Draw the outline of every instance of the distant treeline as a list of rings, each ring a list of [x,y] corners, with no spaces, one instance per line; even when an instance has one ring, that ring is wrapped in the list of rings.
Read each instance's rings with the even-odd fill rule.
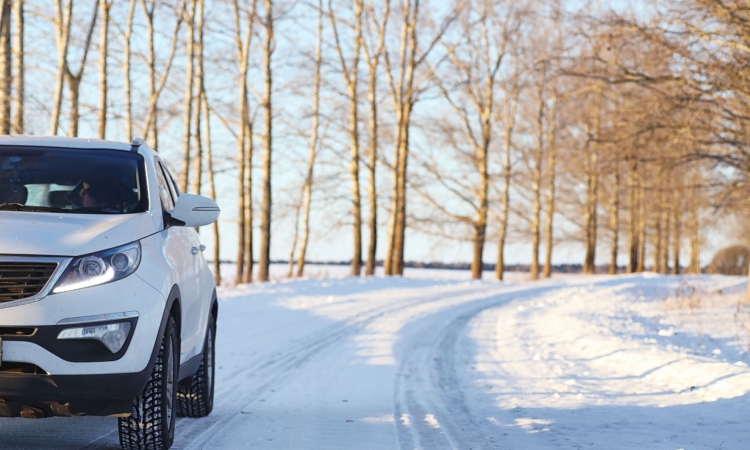
[[[437,269],[463,271],[468,271],[472,268],[470,263],[418,262],[412,261],[408,261],[404,263],[406,268],[431,269]],[[583,264],[557,264],[552,266],[552,273],[569,274],[578,274],[583,272]],[[306,265],[350,266],[352,261],[306,261]],[[514,264],[505,266],[505,270],[509,272],[530,272],[531,268],[529,264]],[[596,265],[596,273],[607,274],[611,268],[608,264]],[[496,271],[495,264],[484,264],[484,271]],[[628,273],[628,267],[626,266],[618,266],[617,273]],[[271,264],[281,264],[288,265],[290,261],[282,260],[273,260]],[[221,264],[235,264],[235,261],[221,260]],[[378,261],[377,266],[382,267],[384,261]],[[686,271],[686,268],[680,267],[680,273]]]

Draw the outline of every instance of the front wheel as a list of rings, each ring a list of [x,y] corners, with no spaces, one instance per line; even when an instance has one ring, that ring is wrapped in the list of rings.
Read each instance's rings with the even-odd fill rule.
[[[208,416],[212,411],[214,399],[215,352],[215,336],[216,328],[215,319],[212,317],[208,324],[205,343],[200,367],[192,379],[189,387],[180,388],[177,394],[178,415],[182,417],[187,417],[198,418]]]
[[[128,450],[166,450],[172,446],[174,439],[176,393],[178,366],[178,345],[177,328],[174,318],[170,317],[168,321],[153,371],[143,393],[134,400],[131,417],[119,419],[119,437],[122,448]]]

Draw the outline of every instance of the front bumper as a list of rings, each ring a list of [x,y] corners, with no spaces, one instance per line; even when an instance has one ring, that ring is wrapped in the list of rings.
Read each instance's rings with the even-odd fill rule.
[[[0,417],[16,417],[37,418],[57,416],[100,415],[104,416],[129,414],[132,409],[133,399],[142,393],[150,375],[150,370],[146,369],[142,372],[125,374],[85,375],[58,375],[18,374],[0,373]]]
[[[38,301],[0,309],[0,331],[4,327],[25,327],[37,329],[33,335],[3,336],[2,361],[0,368],[0,417],[40,417],[86,415],[122,415],[131,413],[133,399],[142,393],[152,370],[165,317],[166,301],[163,295],[135,274],[109,284],[58,294],[50,295]],[[102,350],[99,342],[87,340],[61,342],[56,339],[58,332],[72,325],[59,323],[66,319],[119,313],[132,310],[139,315],[133,319],[129,338],[122,350],[114,355]],[[33,367],[18,374],[18,367]]]

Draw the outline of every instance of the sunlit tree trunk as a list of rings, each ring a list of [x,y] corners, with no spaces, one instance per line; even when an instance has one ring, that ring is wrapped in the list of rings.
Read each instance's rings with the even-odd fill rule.
[[[16,31],[13,42],[13,55],[14,59],[13,64],[14,83],[13,96],[13,122],[12,131],[15,135],[24,133],[25,95],[25,72],[24,55],[25,51],[24,47],[25,23],[24,0],[16,0],[13,6],[13,19]]]
[[[272,122],[273,118],[272,101],[272,68],[271,63],[273,51],[274,36],[272,2],[271,0],[265,0],[266,17],[264,22],[265,30],[265,37],[262,50],[263,56],[262,66],[265,78],[262,106],[264,113],[264,151],[262,163],[262,179],[263,193],[261,209],[261,235],[258,280],[263,281],[269,281],[271,235],[272,191]]]
[[[0,134],[5,135],[10,134],[12,121],[11,114],[12,86],[13,75],[12,72],[12,52],[11,29],[11,0],[1,0],[4,4],[0,16],[0,121]]]
[[[65,68],[65,77],[68,85],[70,97],[69,124],[69,129],[68,136],[73,137],[78,136],[80,117],[80,87],[83,77],[94,29],[96,24],[99,11],[99,5],[95,4],[93,15],[88,30],[78,71],[74,73],[71,69],[70,64],[66,63]]]
[[[673,254],[672,274],[676,275],[680,275],[680,258],[682,234],[682,214],[684,205],[682,203],[682,190],[676,190],[674,194],[674,206],[675,210],[674,219]]]
[[[298,255],[296,277],[303,277],[310,234],[310,212],[312,201],[312,191],[315,161],[317,157],[318,138],[319,128],[319,116],[322,58],[323,32],[323,0],[318,0],[318,6],[317,41],[315,59],[315,70],[313,94],[313,107],[307,171],[303,191],[302,224],[302,231],[299,256]]]
[[[243,21],[241,8],[239,2],[235,0],[234,5],[235,37],[237,49],[239,70],[237,106],[239,111],[237,140],[237,161],[238,173],[237,177],[238,221],[238,241],[236,263],[235,284],[252,282],[252,242],[247,238],[252,237],[252,220],[247,220],[247,212],[252,210],[251,196],[246,195],[248,186],[246,180],[252,174],[247,174],[248,170],[248,148],[253,145],[252,130],[248,125],[249,104],[247,98],[248,85],[247,78],[249,63],[250,45],[254,29],[257,0],[252,1],[247,25],[243,36],[241,25]],[[249,259],[250,263],[249,267],[244,263]],[[251,248],[248,256],[248,248]]]
[[[107,71],[108,67],[108,48],[109,12],[114,0],[99,0],[99,6],[101,18],[99,48],[99,84],[100,88],[99,97],[98,126],[98,136],[101,140],[106,138],[107,111],[108,109],[108,75]]]
[[[55,7],[55,20],[54,18],[56,40],[57,58],[57,62],[54,92],[52,102],[52,108],[50,122],[50,135],[56,135],[58,131],[59,123],[61,112],[62,100],[65,78],[67,67],[67,56],[70,36],[72,9],[72,4],[73,0],[67,0],[63,3],[58,1],[53,2]],[[0,2],[1,3],[5,9],[6,2]],[[0,18],[2,15],[2,11],[0,11]]]
[[[210,112],[204,85],[203,89],[200,92],[200,102],[202,109],[206,154],[207,175],[209,186],[209,195],[212,199],[216,199],[215,177],[212,148],[211,135]],[[216,286],[220,286],[222,281],[220,269],[220,240],[218,220],[212,224],[214,249],[213,250],[213,263],[214,281]]]
[[[612,233],[610,252],[610,257],[609,274],[617,274],[618,269],[617,265],[619,242],[619,224],[620,202],[620,176],[619,165],[615,164],[610,197],[610,226]]]
[[[180,188],[182,192],[188,192],[190,173],[192,130],[193,122],[193,98],[195,59],[195,36],[197,5],[197,0],[191,0],[187,3],[186,20],[186,75],[183,105],[183,145],[182,168],[180,176]]]
[[[540,231],[541,227],[540,219],[542,206],[541,191],[545,131],[544,125],[545,115],[545,97],[546,71],[543,69],[536,87],[537,103],[536,117],[537,135],[537,140],[534,155],[534,170],[532,176],[532,194],[533,198],[531,232],[531,240],[532,250],[530,270],[530,278],[536,281],[539,277]]]
[[[148,87],[149,97],[146,115],[142,129],[144,138],[150,141],[153,148],[158,149],[159,145],[158,140],[159,129],[158,124],[158,102],[167,80],[173,63],[179,38],[179,30],[184,19],[187,0],[181,0],[179,11],[172,35],[170,50],[163,69],[157,70],[156,62],[155,43],[155,11],[157,0],[140,0],[145,17],[147,32],[147,44],[148,50],[147,55]],[[157,79],[157,72],[162,75]]]
[[[134,16],[136,4],[136,0],[130,0],[126,25],[124,38],[123,61],[124,82],[125,116],[125,129],[126,139],[130,142],[133,138],[132,98],[131,75],[131,52],[133,25]]]
[[[639,201],[637,182],[638,173],[635,167],[628,179],[628,203],[629,211],[628,234],[629,258],[628,273],[634,273],[638,271],[639,261],[639,253],[640,249],[638,228],[639,222]]]
[[[585,258],[582,270],[584,274],[594,274],[595,270],[598,224],[598,211],[600,164],[599,160],[600,156],[600,146],[598,142],[600,135],[601,116],[603,99],[603,89],[599,88],[596,112],[593,117],[594,121],[586,147],[586,171],[585,176],[586,192],[585,215],[585,247],[586,251]]]
[[[198,0],[194,15],[196,24],[195,46],[194,51],[196,62],[196,91],[199,95],[204,89],[204,55],[203,50],[204,28],[204,12],[205,0]],[[193,193],[201,195],[203,167],[203,155],[202,140],[200,135],[201,131],[201,115],[199,110],[199,106],[195,106],[195,116],[196,148],[192,166],[194,170],[193,185]]]
[[[353,255],[351,265],[351,275],[360,277],[362,266],[362,231],[361,192],[359,178],[360,150],[358,125],[359,126],[358,98],[359,66],[362,38],[362,23],[363,5],[362,0],[354,0],[354,5],[353,56],[348,64],[344,55],[338,31],[337,19],[334,18],[332,0],[329,0],[329,16],[334,37],[335,46],[341,67],[341,71],[347,90],[349,105],[349,113],[350,165],[349,169],[351,181],[353,236]]]
[[[554,243],[553,227],[554,222],[556,195],[556,169],[557,147],[556,135],[557,123],[557,93],[553,91],[550,101],[549,118],[549,127],[547,140],[548,162],[548,187],[549,191],[546,208],[545,252],[545,262],[543,272],[544,278],[550,278],[552,271],[552,258]]]
[[[496,278],[501,281],[504,279],[505,269],[505,245],[507,237],[508,224],[510,213],[510,196],[512,168],[511,166],[512,139],[515,128],[517,107],[520,93],[520,87],[517,76],[513,80],[510,90],[506,89],[506,99],[504,105],[503,119],[504,127],[503,154],[503,162],[502,171],[503,175],[502,208],[499,225],[498,252],[496,267]]]

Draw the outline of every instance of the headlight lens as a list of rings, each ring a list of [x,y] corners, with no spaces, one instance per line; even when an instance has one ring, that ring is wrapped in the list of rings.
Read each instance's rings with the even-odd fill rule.
[[[75,258],[70,264],[58,281],[51,293],[60,293],[103,284],[119,280],[132,274],[138,267],[141,257],[141,247],[139,241],[123,246]]]

